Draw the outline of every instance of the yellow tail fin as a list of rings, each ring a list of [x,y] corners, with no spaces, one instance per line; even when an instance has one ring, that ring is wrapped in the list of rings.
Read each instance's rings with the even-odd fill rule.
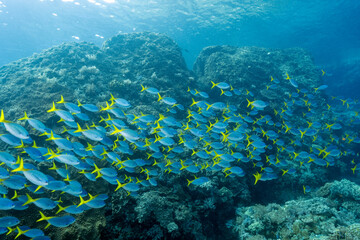
[[[5,120],[4,115],[4,113],[2,109],[1,111],[0,122],[5,123],[10,123],[10,121]]]
[[[28,171],[30,169],[25,169],[23,165],[23,160],[24,159],[20,158],[20,162],[19,167],[11,171],[12,172],[24,171]]]
[[[16,228],[18,233],[15,237],[14,239],[18,239],[17,238],[25,233],[31,229],[25,230],[24,231],[22,230],[17,226]]]
[[[36,221],[39,222],[44,220],[48,220],[54,217],[46,217],[40,210],[39,214],[40,212],[41,218]]]
[[[61,212],[65,210],[67,207],[62,207],[62,206],[58,204],[57,206],[59,207],[59,210],[55,213],[56,215]]]
[[[80,125],[79,124],[78,122],[77,125],[78,129],[73,132],[75,133],[82,132],[83,131]]]
[[[53,102],[53,105],[51,109],[47,110],[47,112],[52,112],[57,111],[60,109],[56,109],[55,102]]]
[[[247,99],[246,99],[248,103],[247,107],[248,107],[253,103]]]
[[[113,102],[116,98],[114,98],[114,97],[110,92],[111,97],[109,101]]]
[[[30,195],[28,194],[26,194],[28,199],[22,206],[23,206],[27,205],[36,201],[37,200],[32,199]]]
[[[24,112],[24,117],[17,120],[28,120],[29,119],[26,112]]]
[[[58,104],[62,103],[66,103],[65,102],[62,94],[61,96],[61,100],[57,102]]]
[[[217,84],[212,81],[211,80],[212,85],[211,89],[215,87]]]
[[[200,102],[198,101],[197,103],[194,99],[193,97],[192,99],[192,104],[190,106],[191,108],[194,104],[195,105]]]
[[[187,179],[188,183],[188,187],[194,180],[190,181],[191,180]]]
[[[21,145],[16,146],[13,148],[24,148],[25,146],[22,140],[21,141]]]

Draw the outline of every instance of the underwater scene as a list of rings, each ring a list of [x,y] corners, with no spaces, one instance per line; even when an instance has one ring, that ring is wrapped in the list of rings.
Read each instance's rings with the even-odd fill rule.
[[[307,1],[261,0],[0,0],[0,239],[68,240],[157,240],[164,239],[205,240],[306,240],[360,240],[360,94],[360,2],[352,0]]]

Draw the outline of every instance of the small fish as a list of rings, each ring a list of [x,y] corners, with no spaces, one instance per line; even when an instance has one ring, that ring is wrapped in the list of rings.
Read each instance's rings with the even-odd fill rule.
[[[26,180],[27,179],[19,175],[13,175],[11,176],[3,181],[2,180],[3,185],[11,189],[18,190],[25,188]]]
[[[37,170],[31,170],[27,171],[24,171],[23,173],[27,180],[28,180],[32,183],[38,186],[47,186],[49,181],[47,176],[43,173]]]
[[[209,95],[205,92],[199,92],[199,95],[204,98],[209,98]]]
[[[130,141],[136,141],[140,138],[139,134],[135,131],[130,129],[119,129],[115,126],[113,124],[114,130],[111,134],[112,135],[119,133],[126,139]]]
[[[7,217],[1,217],[0,220],[0,227],[11,227],[15,226],[20,223],[20,220],[18,218],[10,216],[5,216]]]
[[[311,192],[311,187],[307,185],[305,185],[307,186],[303,185],[303,190],[304,194]]]
[[[54,158],[60,162],[70,165],[76,165],[80,164],[80,160],[76,157],[74,155],[66,154],[55,155],[57,154],[53,155]]]
[[[169,97],[161,97],[160,93],[158,93],[159,99],[158,97],[158,101],[161,101],[168,105],[172,106],[178,102],[173,98]]]
[[[79,100],[78,102],[78,106],[83,108],[88,111],[93,112],[94,112],[94,113],[99,111],[99,109],[96,105],[90,104],[81,104]]]
[[[80,206],[79,207],[76,205],[72,205],[65,207],[61,207],[63,206],[58,205],[59,209],[56,213],[57,214],[62,211],[64,211],[71,214],[79,214],[83,213],[86,209],[88,207]]]
[[[53,181],[49,181],[47,185],[44,186],[45,188],[50,190],[53,191],[60,191],[64,189],[67,185],[63,181],[51,180]]]
[[[27,120],[28,123],[34,128],[42,133],[46,132],[48,129],[42,122],[36,119],[29,118],[26,113],[25,111],[24,113],[24,117],[19,119],[20,120]]]
[[[48,198],[43,198],[33,199],[27,194],[28,199],[23,205],[23,206],[31,203],[35,204],[38,207],[44,210],[50,210],[55,208],[57,204],[56,202]]]
[[[100,131],[99,131],[95,129],[85,129],[83,130],[80,126],[78,122],[77,125],[78,129],[73,133],[81,133],[86,137],[91,140],[96,141],[100,141],[104,139],[105,135],[105,134]]]
[[[10,123],[4,122],[4,125],[7,131],[14,136],[20,139],[29,139],[30,137],[30,136],[27,130],[20,125],[15,123]]]
[[[69,215],[64,216],[60,217],[47,217],[41,212],[40,211],[41,217],[41,218],[37,220],[37,222],[45,220],[49,223],[48,224],[45,228],[49,227],[51,225],[58,227],[66,227],[70,225],[75,222],[76,219],[73,217]]]
[[[223,91],[223,89],[221,89],[221,94],[219,95],[224,95],[230,97],[234,95],[229,91]]]
[[[211,81],[212,85],[211,89],[215,87],[215,86],[221,89],[225,89],[223,90],[230,88],[230,85],[224,82],[215,83]]]
[[[22,139],[20,139],[11,134],[1,134],[0,137],[1,140],[6,143],[12,146],[21,146],[22,143],[21,142]]]
[[[225,103],[221,102],[216,102],[212,104],[211,105],[206,103],[207,107],[206,111],[207,110],[211,109],[209,108],[219,110],[223,110],[227,107]]]
[[[196,186],[204,184],[210,181],[211,180],[207,177],[200,177],[198,178],[193,179],[195,180],[191,180],[191,181],[187,179],[188,183],[188,187],[191,184],[196,185]]]
[[[128,108],[132,106],[131,105],[126,99],[120,98],[114,98],[112,94],[110,94],[111,96],[110,100],[111,102],[116,104],[120,107],[124,108]]]
[[[75,120],[71,113],[67,111],[58,109],[55,108],[55,103],[53,103],[53,108],[51,108],[51,109],[47,111],[50,112],[56,112],[54,113],[60,117],[60,118],[66,120],[64,121],[75,122]]]
[[[247,107],[249,107],[251,105],[252,108],[263,109],[267,106],[269,105],[267,104],[263,101],[262,100],[258,100],[252,101],[252,102],[247,99],[248,103]]]
[[[73,103],[67,102],[66,103],[62,95],[61,96],[61,100],[56,103],[59,104],[63,103],[65,107],[66,108],[72,113],[80,113],[81,111],[80,107],[77,105]]]
[[[126,184],[123,188],[127,191],[131,192],[135,192],[139,190],[140,188],[138,184],[134,183],[130,183]]]
[[[156,95],[159,93],[159,90],[155,88],[151,87],[145,87],[142,85],[141,84],[142,90],[141,88],[141,92],[145,91],[151,94]]]
[[[298,88],[298,83],[293,79],[291,79],[289,80],[292,86],[296,88]]]
[[[33,239],[38,238],[43,238],[44,240],[44,232],[42,230],[38,229],[30,229],[30,228],[26,226],[22,226],[20,227],[16,227],[15,233],[16,231],[17,233],[15,239],[22,235]]]
[[[75,114],[76,117],[83,121],[90,121],[90,119],[88,115],[84,113],[79,113]]]
[[[228,170],[231,172],[231,173],[236,175],[237,176],[241,177],[245,176],[245,172],[240,167],[236,166],[232,167]]]
[[[6,152],[0,152],[0,161],[6,164],[11,165],[16,163],[16,159],[10,154]]]
[[[323,90],[328,88],[328,85],[322,85],[316,88],[314,88],[315,92],[317,92],[319,90]]]
[[[14,208],[15,206],[15,205],[12,200],[5,198],[0,198],[0,210],[9,210]]]

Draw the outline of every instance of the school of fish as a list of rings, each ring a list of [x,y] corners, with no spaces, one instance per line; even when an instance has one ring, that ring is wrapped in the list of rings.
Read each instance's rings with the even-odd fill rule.
[[[246,89],[236,89],[226,82],[212,83],[211,91],[215,91],[223,101],[211,102],[208,92],[188,88],[187,92],[192,95],[192,104],[186,108],[171,96],[162,96],[160,91],[153,87],[139,86],[140,94],[147,94],[165,109],[157,116],[142,113],[137,115],[127,113],[132,106],[128,100],[111,95],[105,106],[98,108],[95,104],[66,102],[61,95],[60,101],[53,102],[46,114],[57,114],[62,131],[50,129],[40,121],[32,118],[25,113],[20,124],[8,120],[2,109],[0,119],[1,132],[0,139],[9,146],[0,153],[0,192],[3,196],[0,200],[0,234],[13,235],[15,239],[22,235],[34,240],[51,239],[44,233],[49,226],[62,228],[70,226],[76,221],[76,215],[93,208],[103,208],[109,196],[103,193],[89,193],[81,183],[74,179],[80,177],[90,182],[105,181],[113,185],[113,191],[125,191],[130,196],[136,197],[138,191],[157,186],[157,179],[160,175],[169,174],[184,176],[189,187],[206,184],[214,174],[222,173],[225,178],[240,178],[246,175],[254,179],[254,185],[261,181],[268,181],[312,167],[330,167],[343,158],[355,158],[350,162],[352,174],[357,170],[356,154],[351,144],[360,144],[360,138],[350,127],[360,124],[360,119],[356,110],[358,104],[356,100],[332,97],[329,102],[320,101],[320,93],[328,87],[324,84],[314,89],[299,89],[299,84],[286,73],[282,80],[270,77],[265,90],[270,91],[289,84],[294,90],[284,97],[283,106],[272,108],[270,103],[262,100]],[[30,207],[35,208],[38,213],[38,222],[48,222],[44,229],[29,227],[23,224],[23,220],[6,213],[14,210],[21,211]],[[183,111],[188,116],[184,119],[175,118],[177,111]],[[234,100],[235,96],[245,101],[239,109]],[[35,138],[45,142],[46,147],[37,146]],[[311,186],[303,186],[304,194],[311,190]],[[54,199],[54,192],[62,193],[60,198]]]

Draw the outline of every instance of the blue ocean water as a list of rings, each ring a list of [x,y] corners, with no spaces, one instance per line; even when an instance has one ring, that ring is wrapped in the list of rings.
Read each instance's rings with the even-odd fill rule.
[[[136,32],[147,31],[165,33],[176,41],[183,50],[183,55],[190,70],[200,50],[206,46],[217,45],[254,46],[272,48],[279,48],[300,47],[309,50],[314,57],[316,64],[327,70],[329,74],[328,83],[331,87],[327,90],[333,95],[358,96],[359,80],[358,76],[359,70],[350,75],[344,69],[358,67],[360,52],[360,20],[358,16],[360,8],[360,3],[354,0],[304,1],[300,0],[288,1],[281,0],[267,1],[258,0],[224,1],[176,0],[172,1],[164,0],[90,0],[73,0],[2,0],[0,6],[0,65],[2,65],[60,43],[74,41],[87,41],[101,45],[104,40],[119,32]]]
[[[360,188],[359,183],[360,137],[359,94],[360,84],[359,3],[352,1],[242,1],[194,0],[190,1],[90,0],[0,0],[0,194],[0,238],[9,239],[141,239],[360,239]]]

